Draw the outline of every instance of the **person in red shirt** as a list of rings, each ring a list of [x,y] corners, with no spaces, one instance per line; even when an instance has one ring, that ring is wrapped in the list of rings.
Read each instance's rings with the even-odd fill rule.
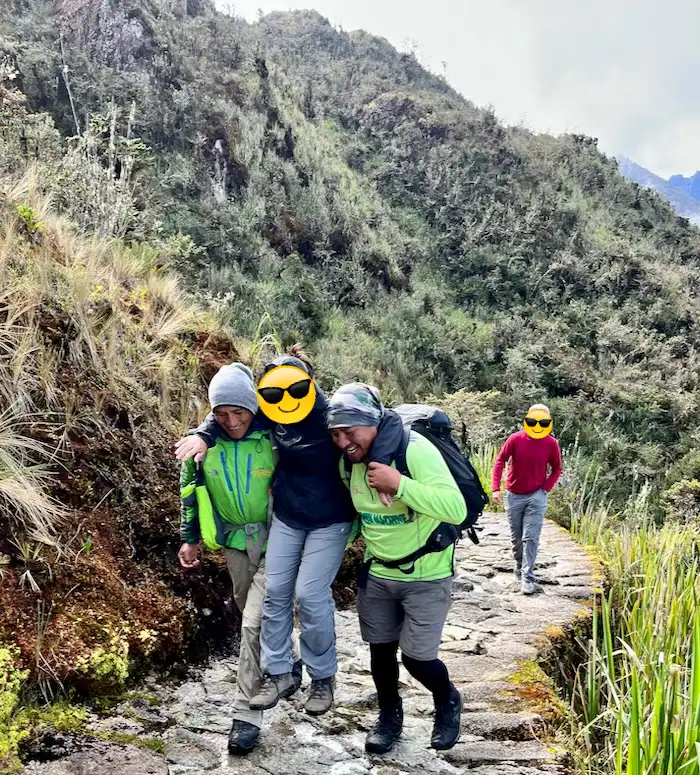
[[[552,423],[550,411],[545,405],[537,404],[531,407],[525,417],[522,430],[510,436],[499,451],[492,474],[492,489],[494,501],[503,504],[508,518],[511,532],[513,552],[516,565],[515,573],[524,594],[532,594],[536,591],[534,569],[538,551],[540,537],[548,500],[548,495],[560,477],[562,468],[559,442],[551,435]],[[501,491],[501,481],[505,465],[509,460],[505,497]]]

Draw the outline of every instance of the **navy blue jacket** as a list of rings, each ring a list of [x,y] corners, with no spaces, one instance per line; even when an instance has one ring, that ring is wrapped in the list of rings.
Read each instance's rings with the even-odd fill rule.
[[[309,530],[352,521],[356,513],[348,490],[339,473],[340,451],[332,441],[326,426],[327,399],[316,384],[317,397],[313,408],[309,415],[299,423],[271,425],[279,456],[272,484],[275,515],[291,528]],[[214,445],[216,436],[221,430],[212,413],[194,432],[210,446]]]

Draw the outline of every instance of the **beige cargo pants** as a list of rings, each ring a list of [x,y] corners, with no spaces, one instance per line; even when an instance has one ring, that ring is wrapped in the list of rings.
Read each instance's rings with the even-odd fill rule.
[[[262,558],[259,565],[252,564],[247,552],[234,549],[225,549],[227,565],[233,586],[234,600],[242,615],[240,647],[237,676],[237,689],[234,705],[233,719],[249,723],[260,728],[262,724],[263,712],[249,709],[249,699],[259,692],[262,680],[262,674],[260,664],[260,640],[262,609],[265,592],[265,557]],[[293,662],[300,660],[300,652],[298,636],[295,630],[292,635]]]

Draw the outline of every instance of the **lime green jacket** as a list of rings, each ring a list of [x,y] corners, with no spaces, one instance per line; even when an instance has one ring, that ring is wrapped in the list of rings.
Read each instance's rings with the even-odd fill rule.
[[[218,437],[215,445],[209,449],[202,464],[206,488],[216,513],[224,524],[237,526],[267,522],[269,494],[275,463],[273,449],[269,430],[254,430],[239,442]],[[181,540],[186,543],[197,544],[201,535],[197,517],[197,507],[183,505],[181,512]],[[225,546],[245,551],[246,547],[245,531],[235,530],[227,533]],[[184,461],[181,469],[180,484],[181,490],[195,480],[195,464],[193,460]]]
[[[361,521],[361,533],[366,545],[365,559],[375,557],[387,560],[395,560],[406,556],[423,546],[439,522],[460,524],[466,517],[465,501],[440,452],[426,439],[415,433],[411,433],[405,459],[412,477],[402,476],[399,488],[391,506],[387,508],[380,501],[377,492],[367,484],[367,467],[365,463],[353,465],[349,482],[345,476],[344,464],[341,459],[340,470],[350,489],[353,502]],[[446,578],[453,575],[453,545],[441,552],[425,555],[416,562],[414,571],[409,575],[373,562],[370,573],[377,577],[402,581],[428,581]]]

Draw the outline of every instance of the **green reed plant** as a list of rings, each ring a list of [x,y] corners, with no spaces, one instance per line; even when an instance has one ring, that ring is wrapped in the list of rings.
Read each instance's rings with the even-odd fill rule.
[[[608,571],[609,591],[595,602],[590,638],[583,644],[585,656],[572,687],[572,707],[576,721],[576,739],[583,753],[582,768],[588,772],[634,775],[698,775],[700,768],[700,557],[697,535],[690,529],[667,526],[658,528],[646,517],[636,525],[610,526],[612,518],[607,509],[601,508],[582,515],[573,525],[575,534],[587,544],[595,543]]]
[[[491,474],[500,448],[494,444],[483,444],[472,450],[469,455],[471,461],[482,485],[490,500],[489,508],[494,511],[498,511],[502,508],[492,500]]]

